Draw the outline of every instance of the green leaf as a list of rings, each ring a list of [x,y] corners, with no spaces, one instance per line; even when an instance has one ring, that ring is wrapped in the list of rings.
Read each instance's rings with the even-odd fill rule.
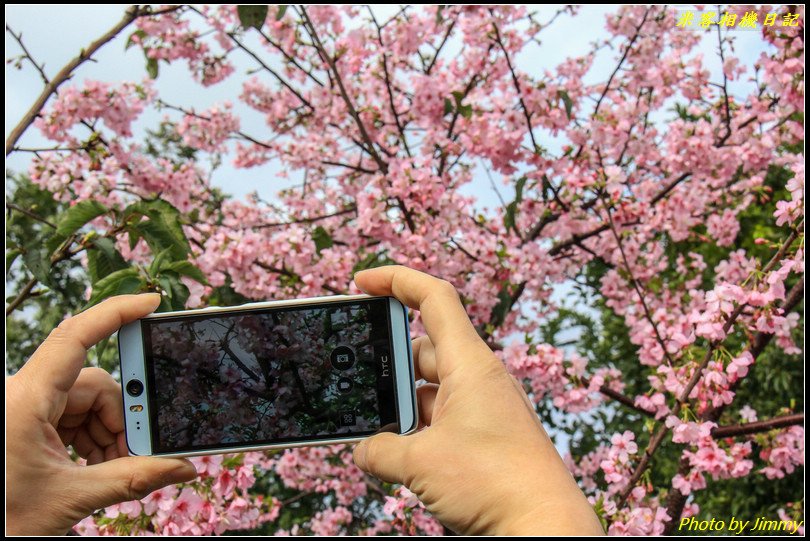
[[[437,6],[436,17],[436,25],[440,24],[443,20],[442,12],[446,7],[446,5],[439,5]]]
[[[139,29],[130,34],[125,45],[125,50],[127,50],[136,43],[132,40],[134,36],[138,36],[142,40],[148,36],[144,30]]]
[[[246,29],[252,27],[260,30],[266,19],[268,12],[268,5],[237,5],[237,11],[242,27]],[[277,20],[281,18],[277,12]],[[280,15],[283,16],[283,11]]]
[[[145,283],[138,270],[133,267],[128,267],[111,273],[97,282],[93,284],[93,291],[87,306],[92,306],[105,299],[112,296],[137,292],[144,288]]]
[[[386,265],[391,265],[396,263],[384,251],[379,253],[370,253],[361,260],[356,263],[352,270],[352,275],[359,271]]]
[[[444,115],[446,115],[450,113],[454,110],[453,104],[450,99],[446,98],[445,97],[444,104]]]
[[[190,252],[190,246],[183,230],[179,211],[166,201],[157,200],[155,201],[142,201],[132,204],[123,211],[122,221],[127,224],[127,230],[130,235],[130,243],[133,247],[140,237],[145,239],[153,254],[158,254],[170,248],[171,260],[185,260]],[[145,217],[147,220],[137,220],[139,216]]]
[[[11,249],[6,252],[6,273],[8,273],[10,269],[14,262],[21,253],[20,249]]]
[[[181,282],[178,274],[170,271],[161,274],[159,278],[159,282],[164,292],[164,299],[168,299],[168,304],[171,310],[183,310],[190,293],[187,287]]]
[[[515,200],[520,203],[523,199],[523,190],[527,181],[528,180],[526,176],[522,176],[517,180],[515,189],[516,193]]]
[[[161,267],[160,272],[166,270],[175,272],[182,276],[186,276],[202,284],[207,284],[207,280],[201,270],[190,262],[188,261],[175,261]]]
[[[100,359],[108,346],[110,341],[110,337],[108,337],[103,339],[95,345],[95,349],[96,359]]]
[[[97,237],[93,239],[92,247],[87,250],[88,264],[88,274],[92,283],[96,282],[115,271],[127,268],[128,265],[116,248],[113,240],[106,237]]]
[[[329,248],[333,246],[333,239],[326,230],[322,227],[318,225],[312,235],[312,238],[316,246],[316,250],[320,253],[324,249]]]
[[[167,225],[167,224],[159,219],[149,219],[139,223],[136,227],[138,234],[144,238],[149,246],[153,254],[159,254],[165,250],[169,250],[173,260],[184,259],[188,255],[189,251],[186,239],[178,239]]]
[[[566,113],[569,120],[572,118],[572,109],[573,103],[569,95],[568,95],[567,91],[563,90],[558,90],[558,97],[563,101]]]
[[[275,17],[277,21],[282,19],[287,11],[288,5],[279,5],[277,10],[276,17]]]
[[[151,57],[147,59],[146,66],[146,70],[148,74],[151,79],[155,79],[158,77],[159,69],[158,60]]]
[[[464,93],[459,91],[453,91],[452,95],[455,101],[456,107],[458,114],[468,119],[472,117],[473,110],[471,105],[462,105],[462,101],[464,98]],[[445,106],[445,115],[448,111],[448,104],[446,99]]]
[[[86,200],[78,203],[69,208],[61,217],[57,225],[57,229],[56,234],[63,237],[66,237],[74,233],[83,226],[95,218],[109,211],[106,206],[92,200]]]
[[[168,247],[156,255],[151,264],[148,270],[149,275],[154,277],[158,275],[161,268],[163,268],[167,261],[173,261],[172,257],[172,248]]]
[[[46,250],[49,254],[53,254],[67,239],[67,237],[55,233],[46,239],[44,245]]]
[[[501,289],[498,294],[499,303],[492,310],[490,318],[490,323],[497,328],[505,321],[506,317],[511,309],[512,299],[509,290],[509,285],[507,282]]]
[[[515,229],[515,219],[519,203],[523,200],[523,191],[527,180],[527,176],[523,176],[516,182],[515,191],[515,199],[507,205],[504,217],[504,226],[508,229]]]
[[[50,271],[51,265],[49,253],[44,249],[32,246],[28,247],[23,255],[23,261],[26,267],[36,279],[42,283],[46,284],[50,284]]]
[[[162,295],[160,304],[156,310],[156,312],[167,312],[173,310],[171,299],[167,295]]]

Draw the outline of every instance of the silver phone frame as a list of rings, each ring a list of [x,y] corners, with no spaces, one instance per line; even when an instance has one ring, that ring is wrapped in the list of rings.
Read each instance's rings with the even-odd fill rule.
[[[355,436],[343,438],[332,438],[279,444],[253,445],[172,453],[152,454],[152,444],[147,380],[140,319],[121,327],[118,333],[118,342],[122,387],[126,441],[130,456],[186,457],[322,445],[356,443],[370,436]],[[399,428],[402,435],[414,432],[418,425],[418,414],[412,352],[406,307],[395,298],[361,294],[326,296],[301,299],[259,302],[227,307],[213,307],[151,314],[141,319],[157,319],[223,312],[247,312],[260,309],[299,306],[380,298],[388,298],[393,348],[393,361]],[[126,384],[131,379],[137,379],[143,384],[144,390],[138,397],[132,397],[126,391]],[[131,406],[142,406],[142,411],[132,411]]]

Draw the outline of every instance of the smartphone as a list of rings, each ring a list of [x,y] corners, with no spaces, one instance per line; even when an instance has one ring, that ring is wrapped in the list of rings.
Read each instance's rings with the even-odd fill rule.
[[[382,431],[406,434],[416,429],[418,422],[413,364],[406,307],[394,298],[357,295],[253,303],[234,307],[218,307],[153,314],[122,327],[118,334],[126,439],[131,455],[186,456],[353,442]]]

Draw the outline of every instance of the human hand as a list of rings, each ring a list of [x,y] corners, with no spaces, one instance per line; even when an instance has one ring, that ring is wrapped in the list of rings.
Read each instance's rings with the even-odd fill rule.
[[[426,428],[409,436],[381,433],[359,443],[353,452],[357,466],[387,482],[404,484],[417,495],[431,513],[445,525],[461,534],[591,535],[604,533],[596,515],[567,469],[546,433],[521,385],[512,377],[479,336],[468,318],[453,286],[447,282],[405,267],[392,266],[363,271],[354,276],[359,289],[373,295],[392,295],[410,307],[419,311],[428,336],[415,339],[413,343],[416,377],[431,382],[418,389],[420,421]]]
[[[188,481],[197,476],[194,467],[188,460],[147,457],[129,457],[125,439],[121,388],[106,371],[98,368],[82,368],[88,348],[115,332],[122,325],[149,314],[159,305],[160,297],[156,293],[114,297],[62,322],[48,337],[19,371],[6,379],[6,508],[7,534],[63,535],[75,524],[96,510],[119,502],[138,499],[166,485]],[[72,461],[66,449],[68,444],[87,461],[87,466],[80,466]]]

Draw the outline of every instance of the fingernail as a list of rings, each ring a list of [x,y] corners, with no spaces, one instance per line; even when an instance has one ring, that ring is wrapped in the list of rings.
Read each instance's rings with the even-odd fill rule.
[[[196,469],[192,463],[187,461],[184,461],[166,475],[174,483],[189,481],[197,477],[197,473]]]

